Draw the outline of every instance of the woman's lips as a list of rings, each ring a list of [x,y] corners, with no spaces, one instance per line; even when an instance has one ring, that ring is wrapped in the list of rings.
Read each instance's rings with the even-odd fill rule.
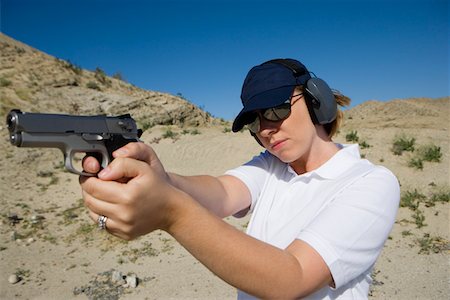
[[[280,141],[276,141],[270,144],[271,148],[271,149],[276,150],[280,149],[283,145],[286,140],[278,140]]]

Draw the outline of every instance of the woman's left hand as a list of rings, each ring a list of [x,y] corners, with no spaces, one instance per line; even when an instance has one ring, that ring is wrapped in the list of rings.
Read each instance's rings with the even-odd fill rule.
[[[170,200],[179,191],[168,183],[167,179],[145,162],[130,158],[123,158],[119,157],[98,174],[98,178],[94,177],[80,177],[80,182],[82,189],[85,204],[89,210],[90,216],[96,223],[100,215],[107,216],[106,227],[107,231],[125,240],[130,240],[157,229],[167,229],[171,222],[170,217]],[[127,182],[118,182],[124,178],[129,178]]]

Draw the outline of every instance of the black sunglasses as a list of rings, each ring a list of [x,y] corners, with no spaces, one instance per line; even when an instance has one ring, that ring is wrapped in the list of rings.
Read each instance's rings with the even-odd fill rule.
[[[257,111],[255,113],[255,119],[251,122],[247,124],[249,130],[254,133],[258,133],[260,130],[260,119],[261,117],[268,121],[273,122],[278,122],[284,120],[288,118],[291,112],[291,107],[295,102],[291,104],[291,100],[295,97],[303,95],[302,93],[292,96],[283,103],[275,107]]]

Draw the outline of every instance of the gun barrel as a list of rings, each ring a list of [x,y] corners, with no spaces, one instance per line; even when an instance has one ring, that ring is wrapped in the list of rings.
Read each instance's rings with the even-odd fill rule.
[[[24,138],[22,133],[35,134],[97,134],[101,135],[108,134],[110,135],[119,134],[126,137],[135,137],[141,135],[135,123],[129,114],[116,117],[108,117],[104,115],[90,116],[79,116],[59,114],[26,113],[19,110],[11,110],[7,116],[6,122],[10,135],[10,143],[18,147],[23,146]]]

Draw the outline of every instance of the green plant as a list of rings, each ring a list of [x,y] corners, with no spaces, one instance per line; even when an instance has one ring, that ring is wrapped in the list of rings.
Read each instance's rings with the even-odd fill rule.
[[[408,166],[414,168],[419,169],[417,170],[422,170],[423,168],[423,160],[420,158],[410,158],[412,159],[408,162]]]
[[[365,141],[361,141],[363,142],[359,143],[359,145],[361,148],[362,149],[369,148],[372,146]]]
[[[94,75],[97,80],[102,84],[107,86],[110,87],[112,83],[111,80],[109,80],[106,74],[101,68],[97,67],[94,72],[95,73]]]
[[[170,138],[175,139],[173,138],[177,137],[178,134],[174,132],[169,128],[163,133],[162,137],[165,138]]]
[[[448,241],[441,237],[437,236],[430,236],[430,234],[429,233],[425,233],[422,238],[418,238],[416,241],[420,248],[419,253],[420,254],[430,254],[431,252],[435,253],[439,253],[444,250],[448,248]]]
[[[432,162],[440,162],[442,156],[441,149],[441,148],[435,145],[427,145],[429,146],[424,146],[420,148],[418,152],[419,152],[420,157],[425,161]]]
[[[357,133],[356,129],[355,131],[351,131],[350,133],[346,134],[346,138],[345,136],[347,142],[358,142],[359,138],[357,134]]]
[[[403,230],[405,231],[401,231],[403,232],[401,233],[403,237],[404,237],[412,235],[411,231],[409,230]]]
[[[407,207],[415,211],[418,207],[420,202],[426,199],[426,196],[420,193],[415,189],[413,192],[407,191],[406,192],[402,194],[400,201],[400,207]]]
[[[396,138],[393,143],[392,152],[396,155],[403,155],[401,154],[405,151],[413,152],[414,150],[415,138],[409,138],[402,136],[397,138]]]
[[[450,202],[450,191],[439,191],[441,192],[433,193],[430,198],[431,199],[427,202],[430,206],[434,206],[437,202],[443,203],[447,203]]]
[[[81,75],[82,73],[82,68],[79,66],[70,62],[70,60],[66,60],[68,61],[63,61],[63,66],[68,69],[70,70],[77,75]]]
[[[424,223],[425,219],[425,217],[422,211],[418,209],[416,209],[412,216],[414,220],[417,227],[417,228],[421,228],[425,226],[427,226],[428,225]]]
[[[123,76],[120,72],[116,72],[112,77],[121,81],[125,81],[124,77]]]
[[[89,81],[86,85],[86,87],[92,89],[101,91],[99,90],[101,90],[97,83],[93,81]]]

